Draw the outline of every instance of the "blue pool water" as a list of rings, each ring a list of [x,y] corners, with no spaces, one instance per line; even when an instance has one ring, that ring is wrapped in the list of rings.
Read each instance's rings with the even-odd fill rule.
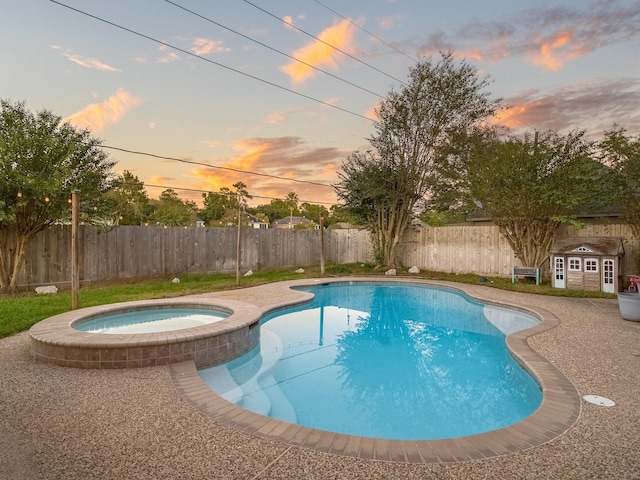
[[[120,334],[131,334],[163,332],[195,327],[216,322],[228,317],[228,313],[213,310],[180,308],[154,308],[99,316],[95,318],[74,324],[73,328],[83,331],[95,333]]]
[[[450,290],[413,284],[332,283],[305,289],[316,295],[310,304],[277,312],[262,320],[260,346],[249,353],[228,363],[200,370],[201,379],[216,393],[246,409],[281,420],[323,430],[354,435],[389,439],[428,440],[465,436],[502,428],[526,418],[541,404],[542,394],[538,384],[509,354],[505,345],[505,334],[536,325],[539,321],[530,315],[474,301],[462,294]]]

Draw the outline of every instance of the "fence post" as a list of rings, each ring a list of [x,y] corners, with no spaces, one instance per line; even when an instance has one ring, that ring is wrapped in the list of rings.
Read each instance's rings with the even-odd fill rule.
[[[324,246],[324,234],[323,217],[321,213],[319,218],[320,232],[320,271],[321,275],[324,275],[325,271],[325,260],[324,255],[325,251]]]
[[[71,193],[72,219],[71,252],[71,306],[72,310],[78,309],[79,297],[79,250],[78,246],[79,216],[79,191],[74,189]]]
[[[242,202],[240,201],[240,197],[238,197],[238,205],[239,203],[238,212],[238,219],[237,234],[236,257],[236,286],[240,286],[241,256],[241,229],[242,221],[241,217],[242,209]]]

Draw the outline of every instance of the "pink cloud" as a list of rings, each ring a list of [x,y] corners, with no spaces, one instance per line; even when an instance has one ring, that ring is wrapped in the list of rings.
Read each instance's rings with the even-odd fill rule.
[[[513,129],[564,130],[581,129],[599,133],[617,123],[632,131],[640,130],[640,114],[636,106],[640,103],[640,82],[636,79],[620,79],[608,81],[588,81],[566,87],[543,90],[531,90],[504,100],[508,108],[499,112],[497,116],[498,123]]]
[[[565,29],[553,33],[545,38],[536,38],[535,44],[539,45],[539,50],[532,55],[534,64],[541,66],[549,70],[554,71],[560,70],[567,60],[587,54],[594,49],[590,46],[581,44],[576,38],[574,31],[570,29]]]
[[[474,21],[465,23],[449,33],[443,30],[430,33],[418,48],[422,55],[432,55],[440,51],[452,49],[460,56],[493,62],[502,60],[508,57],[521,57],[541,68],[553,71],[561,70],[567,61],[583,56],[602,48],[636,40],[640,37],[640,2],[592,1],[578,7],[566,6],[530,8],[513,15],[486,21]]]

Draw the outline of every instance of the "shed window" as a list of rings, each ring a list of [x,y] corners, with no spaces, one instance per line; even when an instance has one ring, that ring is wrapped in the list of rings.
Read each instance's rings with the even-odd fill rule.
[[[598,272],[598,260],[596,259],[590,258],[586,258],[585,261],[585,272]]]
[[[581,271],[582,269],[581,262],[581,258],[571,257],[568,260],[568,270],[571,271]]]

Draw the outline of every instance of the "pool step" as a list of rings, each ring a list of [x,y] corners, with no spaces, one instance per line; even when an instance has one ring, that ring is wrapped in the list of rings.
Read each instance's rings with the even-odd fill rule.
[[[267,329],[262,328],[261,333],[261,365],[256,373],[239,385],[230,371],[225,365],[210,367],[201,371],[200,376],[207,385],[216,385],[215,391],[222,397],[235,404],[259,414],[276,418],[293,423],[298,419],[295,410],[280,389],[275,379],[271,374],[271,370],[283,354],[283,347],[280,337]],[[239,377],[237,371],[235,377]]]
[[[261,378],[259,382],[262,387],[262,390],[266,392],[270,400],[271,407],[270,416],[277,419],[292,423],[297,423],[297,414],[295,409],[288,399],[281,390],[278,383],[274,377],[269,373]]]
[[[199,374],[204,383],[209,386],[216,385],[216,393],[230,402],[237,404],[242,400],[244,393],[240,388],[225,365],[217,365],[219,366],[209,367],[200,371]]]

